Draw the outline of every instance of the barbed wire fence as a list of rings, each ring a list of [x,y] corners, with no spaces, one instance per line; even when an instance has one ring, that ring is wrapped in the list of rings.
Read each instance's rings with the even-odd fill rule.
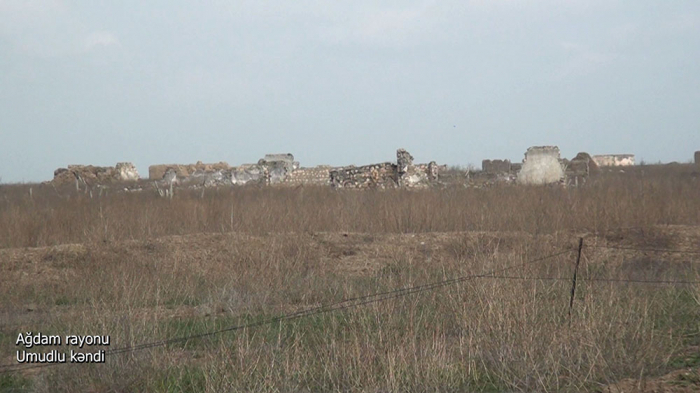
[[[469,275],[420,285],[412,286],[345,299],[258,321],[235,325],[198,334],[170,338],[134,345],[105,350],[105,356],[111,356],[139,351],[202,339],[222,334],[241,330],[252,329],[263,326],[328,313],[340,311],[386,301],[393,299],[439,289],[477,279],[508,280],[539,281],[571,281],[572,285],[568,311],[569,323],[571,322],[571,313],[573,308],[577,284],[581,282],[592,282],[659,285],[700,285],[700,280],[649,280],[622,278],[579,277],[579,268],[584,248],[608,249],[656,253],[674,253],[700,255],[700,251],[690,250],[651,248],[641,248],[599,245],[584,245],[584,238],[580,238],[578,248],[570,248],[535,259],[479,274]],[[507,275],[503,273],[516,269],[535,265],[569,253],[577,253],[572,277],[554,276],[537,276]],[[0,375],[34,369],[56,366],[69,363],[50,363],[32,364],[18,363],[0,365]]]

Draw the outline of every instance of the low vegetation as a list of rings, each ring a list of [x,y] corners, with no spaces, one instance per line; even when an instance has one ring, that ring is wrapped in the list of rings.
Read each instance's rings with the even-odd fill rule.
[[[627,282],[625,280],[700,282],[700,230],[700,180],[695,169],[644,166],[625,173],[608,173],[577,189],[507,186],[484,189],[447,188],[443,190],[340,192],[324,188],[236,188],[177,193],[171,201],[151,192],[94,196],[44,185],[0,185],[0,365],[15,364],[18,333],[110,335],[111,350],[171,338],[197,335],[229,327],[267,321],[259,326],[107,356],[107,364],[65,364],[0,374],[0,391],[190,392],[253,391],[608,391],[624,381],[640,382],[669,376],[667,386],[692,392],[699,389],[700,285]],[[467,279],[460,283],[337,311],[285,321],[270,321],[274,317],[355,297],[490,272],[496,277]],[[585,238],[573,308],[569,309],[572,278],[579,236]],[[652,249],[688,250],[684,253],[642,251]]]

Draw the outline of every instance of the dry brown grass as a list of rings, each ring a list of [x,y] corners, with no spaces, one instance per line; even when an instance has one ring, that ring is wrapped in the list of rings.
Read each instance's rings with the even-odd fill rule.
[[[442,190],[402,191],[339,192],[325,187],[311,187],[291,189],[253,188],[220,189],[201,191],[180,190],[173,200],[159,198],[153,190],[130,194],[111,194],[107,197],[90,197],[73,189],[54,190],[50,185],[4,185],[0,190],[0,247],[39,247],[59,244],[101,241],[139,240],[167,235],[238,232],[257,233],[341,231],[375,233],[409,233],[471,231],[523,231],[531,233],[550,233],[562,230],[582,230],[596,233],[613,228],[674,224],[695,225],[700,223],[700,174],[692,165],[666,169],[646,166],[624,174],[614,172],[593,180],[589,186],[578,189],[564,189],[557,187],[523,187],[505,186],[486,189],[465,189],[457,186]],[[28,191],[31,186],[34,191],[31,199]]]
[[[700,185],[692,169],[650,173],[609,174],[582,189],[500,187],[486,190],[453,189],[429,191],[341,192],[321,188],[275,189],[249,188],[177,194],[171,202],[149,193],[90,198],[34,185],[31,200],[26,185],[0,187],[0,317],[0,364],[13,363],[17,333],[27,331],[62,334],[110,334],[113,348],[191,334],[261,319],[351,297],[488,271],[574,248],[581,234],[590,246],[616,245],[634,248],[678,248],[700,251]],[[37,371],[0,376],[0,388],[39,391],[509,391],[593,391],[623,379],[641,381],[677,369],[700,366],[697,348],[700,343],[700,287],[604,283],[585,280],[597,277],[698,280],[699,255],[586,248],[572,318],[568,319],[569,281],[482,279],[343,311],[319,315],[108,358],[108,365],[61,365]],[[571,253],[508,273],[532,277],[570,277],[575,255]],[[700,385],[686,378],[677,387],[697,390]]]

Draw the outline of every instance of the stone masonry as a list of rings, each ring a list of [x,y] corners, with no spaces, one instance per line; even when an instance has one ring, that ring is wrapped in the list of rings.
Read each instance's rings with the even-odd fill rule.
[[[330,166],[321,165],[319,166],[308,168],[298,168],[287,174],[286,178],[284,180],[283,185],[331,185],[331,171],[336,169]]]
[[[390,163],[384,163],[368,165],[357,167],[353,166],[338,168],[330,171],[330,182],[332,186],[339,188],[393,188],[397,187],[404,188],[421,188],[433,186],[439,183],[439,174],[440,166],[433,162],[426,164],[414,164],[412,155],[404,149],[398,149],[396,154],[397,158],[396,164]]]
[[[244,164],[234,168],[225,162],[206,164],[199,161],[194,164],[171,164],[153,165],[149,167],[149,180],[161,194],[166,189],[171,193],[174,186],[196,189],[201,188],[252,184],[288,186],[303,185],[329,185],[339,188],[419,188],[433,186],[439,184],[440,169],[447,169],[433,162],[426,164],[414,164],[412,155],[403,149],[397,149],[397,163],[386,162],[368,165],[339,167],[323,166],[301,168],[292,154],[267,154],[255,164]],[[118,180],[139,180],[138,173],[131,163],[118,163],[116,167],[72,166],[55,170],[55,182],[82,182],[83,184],[102,183]]]
[[[494,175],[508,173],[511,171],[511,164],[510,160],[499,160],[501,159],[489,160],[482,160],[482,170],[485,174]]]
[[[567,185],[573,186],[577,186],[585,184],[589,177],[600,172],[599,168],[595,162],[589,154],[584,152],[580,152],[571,160],[567,162],[565,160],[566,166],[565,174],[567,181]]]
[[[210,164],[206,164],[199,161],[194,164],[167,164],[153,165],[149,166],[149,180],[161,180],[168,169],[172,168],[176,173],[179,178],[186,178],[198,171],[209,172],[214,172],[220,170],[229,170],[233,168],[226,162],[222,162]]]
[[[565,178],[565,166],[562,162],[558,146],[535,146],[530,148],[526,151],[521,170],[517,177],[518,184],[533,185],[537,185],[557,183],[563,182]]]
[[[635,165],[635,156],[632,154],[610,154],[606,155],[596,155],[592,157],[593,159],[599,167],[620,166],[631,166]]]
[[[339,168],[329,172],[331,185],[337,188],[355,188],[359,189],[378,188],[392,188],[396,187],[398,179],[396,178],[397,170],[397,165],[392,163],[386,163],[374,164],[357,167],[352,166]]]
[[[52,182],[56,185],[72,184],[76,182],[87,184],[104,184],[116,182],[126,182],[139,180],[139,176],[138,172],[133,164],[128,162],[120,162],[114,167],[103,167],[88,165],[70,165],[66,168],[59,168],[54,171],[54,177]]]

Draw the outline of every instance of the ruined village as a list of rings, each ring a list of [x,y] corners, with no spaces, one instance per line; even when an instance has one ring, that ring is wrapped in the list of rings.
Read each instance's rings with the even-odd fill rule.
[[[498,184],[533,185],[555,184],[570,187],[584,186],[589,178],[611,168],[622,170],[626,167],[635,165],[635,156],[631,154],[591,155],[583,151],[570,159],[562,158],[558,146],[534,146],[527,149],[521,162],[512,162],[506,159],[484,159],[480,168],[449,168],[434,161],[427,163],[415,163],[411,153],[401,148],[397,149],[395,160],[358,166],[353,165],[337,167],[325,165],[304,168],[292,153],[276,154],[267,154],[256,163],[231,166],[227,162],[183,164],[158,164],[149,166],[147,179],[141,177],[134,165],[128,162],[121,162],[112,167],[103,167],[88,165],[71,165],[54,171],[53,185],[75,184],[76,188],[88,191],[109,189],[113,184],[116,191],[136,192],[151,189],[162,195],[170,195],[175,188],[183,187],[193,189],[228,186],[258,185],[273,186],[327,186],[339,189],[386,189],[401,188],[412,189],[442,187],[453,185],[469,187],[486,187]],[[695,152],[695,163],[700,162],[700,152]]]

